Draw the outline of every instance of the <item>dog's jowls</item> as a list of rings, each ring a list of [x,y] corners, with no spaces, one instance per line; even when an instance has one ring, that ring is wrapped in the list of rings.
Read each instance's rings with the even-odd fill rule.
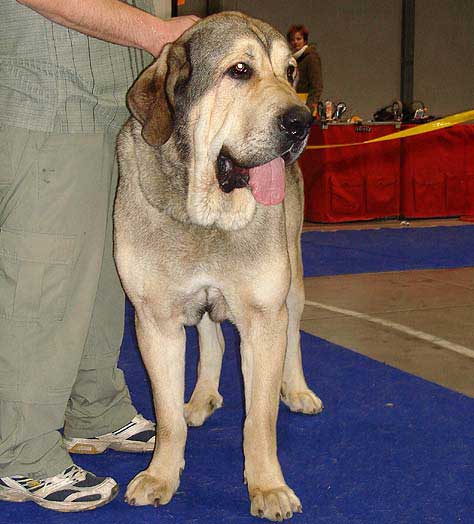
[[[159,58],[141,74],[129,91],[128,102],[132,115],[119,136],[120,179],[115,208],[115,256],[122,283],[135,308],[137,336],[143,360],[152,383],[157,424],[157,445],[149,467],[130,482],[125,496],[130,505],[166,504],[177,490],[183,469],[187,427],[200,425],[223,403],[218,388],[224,343],[218,322],[230,318],[240,332],[246,415],[244,427],[244,474],[248,487],[252,514],[279,521],[301,510],[301,502],[285,482],[277,457],[276,424],[280,396],[292,411],[314,414],[322,409],[321,402],[306,385],[301,363],[299,324],[304,302],[300,245],[303,200],[302,179],[296,160],[304,147],[312,118],[291,87],[295,69],[284,37],[269,25],[237,13],[222,13],[200,21],[173,44],[167,44]],[[184,404],[185,325],[197,325],[200,342],[200,363],[197,383],[189,403]]]

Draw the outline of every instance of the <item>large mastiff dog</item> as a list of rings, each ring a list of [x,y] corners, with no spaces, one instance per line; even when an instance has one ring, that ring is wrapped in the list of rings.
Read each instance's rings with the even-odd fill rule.
[[[157,445],[149,467],[130,482],[125,497],[131,505],[166,504],[176,492],[183,467],[187,425],[200,425],[223,402],[218,388],[224,342],[218,323],[228,318],[239,328],[246,411],[244,430],[245,475],[251,502],[251,514],[274,520],[288,518],[302,509],[299,499],[286,484],[277,458],[276,423],[280,396],[293,412],[318,413],[323,405],[306,384],[301,363],[299,325],[304,299],[300,245],[303,198],[302,179],[296,160],[305,145],[312,117],[291,86],[295,70],[285,38],[269,25],[238,13],[221,13],[198,22],[177,41],[166,46],[158,59],[142,73],[129,92],[128,103],[133,115],[122,130],[119,140],[120,179],[115,209],[115,257],[123,285],[135,308],[138,342],[152,385],[157,422]],[[185,325],[197,325],[200,342],[200,361],[197,385],[188,404],[184,406]]]

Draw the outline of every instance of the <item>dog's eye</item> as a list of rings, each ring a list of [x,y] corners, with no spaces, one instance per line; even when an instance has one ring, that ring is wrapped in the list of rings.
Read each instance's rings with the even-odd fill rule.
[[[293,83],[295,72],[296,69],[294,65],[289,65],[287,69],[287,78],[290,83]]]
[[[228,70],[228,74],[233,78],[235,78],[241,80],[249,79],[251,77],[252,73],[252,69],[246,64],[242,62],[239,62],[233,66]]]

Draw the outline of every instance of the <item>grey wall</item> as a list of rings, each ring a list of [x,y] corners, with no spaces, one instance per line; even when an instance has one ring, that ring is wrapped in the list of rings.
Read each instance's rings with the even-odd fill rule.
[[[447,114],[474,108],[474,0],[416,0],[415,35],[415,56],[414,97],[423,100],[435,114]]]
[[[371,118],[374,111],[400,97],[400,77],[402,0],[294,0],[290,2],[283,0],[220,0],[209,3],[227,10],[239,10],[267,21],[284,33],[292,23],[304,23],[310,31],[310,41],[316,43],[322,59],[324,87],[323,98],[347,102],[350,115],[358,114],[364,118]],[[474,0],[415,0],[415,45],[414,98],[423,100],[433,114],[440,115],[474,108]],[[205,15],[207,2],[203,0],[187,0],[185,8],[181,8],[180,13],[194,13]]]

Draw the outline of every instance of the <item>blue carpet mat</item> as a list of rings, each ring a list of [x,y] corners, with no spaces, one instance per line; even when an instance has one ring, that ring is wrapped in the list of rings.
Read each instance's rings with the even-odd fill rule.
[[[455,268],[474,265],[474,225],[464,226],[417,228],[365,230],[344,230],[328,232],[307,232],[302,235],[303,260],[305,276],[315,276],[420,269]]]
[[[304,363],[309,384],[324,401],[325,412],[315,417],[294,414],[281,404],[278,426],[279,456],[286,479],[301,499],[304,511],[291,519],[291,524],[439,524],[472,523],[474,502],[474,403],[471,399],[387,366],[303,332],[302,341]],[[148,464],[149,456],[110,452],[92,457],[75,455],[78,464],[99,474],[111,475],[121,484],[120,494],[112,503],[91,513],[61,514],[41,509],[32,503],[18,504],[0,503],[0,522],[71,524],[94,522],[98,524],[126,524],[158,522],[162,524],[256,524],[262,520],[250,517],[247,491],[242,481],[242,383],[236,330],[229,324],[224,324],[226,347],[221,385],[225,405],[212,416],[202,428],[189,428],[185,468],[179,490],[169,505],[157,509],[150,507],[130,507],[123,502],[126,484]],[[451,265],[458,249],[461,262],[451,267],[471,264],[466,246],[469,226],[410,230],[355,231],[304,235],[303,248],[307,272],[325,275],[336,266],[338,272],[352,272],[405,269],[389,262],[392,253],[403,264],[415,263],[417,267],[434,267],[432,257]],[[135,405],[145,416],[152,417],[152,404],[148,381],[139,357],[129,309],[120,365],[125,372]],[[186,397],[191,393],[197,366],[197,337],[194,328],[188,328]],[[423,261],[422,251],[426,248],[430,260]],[[370,257],[380,257],[370,270]],[[330,257],[330,238],[336,248]],[[308,263],[325,265],[308,267]],[[424,232],[432,239],[425,241]]]
[[[474,402],[468,398],[399,371],[307,334],[303,333],[304,362],[310,385],[323,399],[326,408],[322,414],[312,417],[290,413],[286,406],[281,406],[278,427],[279,456],[286,479],[300,497],[305,512],[292,517],[292,524],[440,524],[471,523],[474,504]],[[227,344],[221,387],[225,406],[214,414],[202,428],[190,428],[186,456],[186,467],[179,490],[169,505],[160,508],[128,506],[122,501],[126,485],[137,472],[146,467],[149,457],[111,452],[93,457],[76,456],[79,464],[98,473],[112,475],[121,485],[120,493],[112,503],[90,514],[60,514],[41,509],[31,504],[0,504],[0,522],[71,524],[89,522],[109,524],[121,524],[158,522],[162,524],[256,524],[259,520],[250,516],[246,488],[242,482],[241,426],[243,418],[241,377],[237,347],[238,339],[233,327],[226,324],[224,332]],[[152,414],[148,384],[132,334],[128,329],[121,360],[136,405],[147,417]],[[188,329],[188,369],[187,392],[189,396],[196,366],[197,344],[194,330]]]

